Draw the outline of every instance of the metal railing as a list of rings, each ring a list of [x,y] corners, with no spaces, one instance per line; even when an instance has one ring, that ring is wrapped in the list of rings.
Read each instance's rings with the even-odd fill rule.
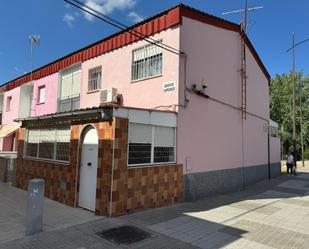
[[[80,95],[76,95],[74,96],[70,96],[66,98],[64,98],[58,99],[58,112],[65,112],[79,109],[80,107]]]

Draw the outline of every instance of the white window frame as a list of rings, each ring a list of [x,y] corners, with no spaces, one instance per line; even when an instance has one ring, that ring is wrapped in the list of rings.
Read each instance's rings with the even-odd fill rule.
[[[137,55],[134,54],[139,51],[143,51],[143,53],[147,53],[152,47],[156,47],[156,45],[155,44],[159,44],[162,43],[162,40],[158,40],[153,44],[148,44],[135,49],[132,52],[131,72],[131,82],[133,83],[141,80],[145,80],[151,78],[162,76],[163,72],[163,49],[159,47],[157,48],[161,49],[161,52],[154,55],[160,55],[161,57],[161,72],[154,75],[147,75],[142,77],[138,77],[138,75],[136,71],[135,70],[135,64],[133,64],[137,61],[133,58]],[[153,56],[145,56],[145,57],[140,60],[145,60]],[[146,68],[146,64],[144,61],[144,70],[147,71]],[[150,72],[150,68],[148,68],[148,73]],[[135,77],[135,74],[137,74],[137,77]]]
[[[62,70],[60,74],[59,72],[60,78],[59,77],[60,82],[58,92],[58,99],[61,100],[73,98],[78,97],[80,97],[81,91],[82,73],[81,66],[72,66],[74,67],[67,68]],[[79,93],[77,94],[73,94],[74,79],[74,75],[77,75],[75,74],[80,74],[80,81],[78,85],[79,87]],[[71,78],[69,94],[65,95],[64,96],[63,87],[63,80],[70,77]]]
[[[92,92],[100,90],[102,86],[102,66],[99,66],[91,68],[88,70],[88,92]],[[97,84],[96,88],[91,88],[89,87],[93,85],[93,82],[90,82],[96,79],[91,77],[92,73],[98,73],[96,72],[100,72],[101,76],[100,75],[100,80],[97,80]]]
[[[27,146],[29,134],[29,129],[27,129],[26,134],[26,138],[24,141],[23,157],[26,159],[29,159],[39,161],[45,161],[57,163],[66,164],[70,163],[70,154],[68,156],[68,160],[56,160],[57,156],[56,152],[57,146],[56,136],[58,129],[54,127],[55,131],[54,150],[53,157],[52,159],[44,158],[39,157],[40,138],[41,131],[42,129],[38,129],[39,131],[39,140],[37,149],[36,153],[36,157],[28,156],[27,155]],[[68,130],[71,132],[71,128],[70,126]],[[70,142],[71,144],[71,140],[70,138]],[[48,129],[47,126],[46,129]],[[46,128],[42,128],[44,129]],[[70,149],[69,152],[70,153]]]
[[[158,165],[175,164],[177,161],[176,147],[177,145],[176,136],[177,132],[176,127],[162,126],[159,125],[145,124],[146,125],[152,126],[152,131],[151,150],[151,158],[150,163],[133,164],[129,164],[129,146],[130,142],[128,139],[127,149],[127,167],[131,168],[132,167],[144,167]],[[174,129],[174,161],[168,162],[154,162],[154,152],[155,142],[154,144],[155,136],[155,127],[165,127]],[[132,123],[137,124],[141,124],[143,123],[129,122],[128,127],[129,131],[130,130],[130,126]],[[128,131],[128,136],[129,136],[129,132]],[[129,137],[127,138],[130,139]]]
[[[38,104],[44,104],[46,99],[46,85],[42,85],[38,87],[37,103]],[[44,99],[45,100],[41,101],[41,95],[42,97],[41,93],[41,90],[43,90],[44,88]]]

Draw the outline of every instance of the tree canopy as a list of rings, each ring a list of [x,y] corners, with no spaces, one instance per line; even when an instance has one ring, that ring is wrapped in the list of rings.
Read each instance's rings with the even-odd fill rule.
[[[293,146],[292,134],[293,128],[292,116],[293,86],[293,75],[292,72],[288,74],[277,75],[272,79],[270,87],[270,118],[279,124],[279,132],[282,143],[283,154],[286,154],[292,150]],[[296,131],[296,149],[297,153],[296,156],[299,160],[301,157],[301,138],[300,134],[301,128],[300,115],[302,112],[302,130],[305,153],[305,157],[309,160],[309,76],[304,76],[302,72],[297,72],[295,75],[296,90],[295,95],[295,109]]]

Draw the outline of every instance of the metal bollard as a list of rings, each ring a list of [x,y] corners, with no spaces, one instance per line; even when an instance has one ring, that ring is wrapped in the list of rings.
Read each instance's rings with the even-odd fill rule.
[[[43,223],[43,214],[44,192],[44,187],[45,181],[42,179],[33,179],[28,182],[28,197],[27,201],[26,222],[26,236],[32,235],[42,231]]]

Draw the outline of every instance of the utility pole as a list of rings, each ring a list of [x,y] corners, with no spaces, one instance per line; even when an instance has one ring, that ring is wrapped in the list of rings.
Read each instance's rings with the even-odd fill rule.
[[[301,86],[302,82],[300,78],[299,85],[299,98],[300,114],[300,130],[301,146],[302,161],[302,165],[303,167],[305,166],[304,163],[304,149],[303,134],[303,130],[302,113],[302,84]]]
[[[290,52],[288,51],[292,50],[292,74],[293,92],[293,148],[294,158],[296,154],[296,139],[295,120],[295,94],[296,90],[295,81],[295,47],[296,47],[306,42],[309,42],[309,38],[295,44],[294,36],[294,32],[292,35],[292,47],[291,47],[285,52]],[[301,115],[301,140],[303,140],[302,133],[302,112]],[[301,141],[302,145],[302,160],[304,160],[303,158],[303,141]],[[303,162],[303,167],[304,165],[304,161]],[[301,96],[301,93],[300,94]],[[301,105],[301,102],[300,103]]]
[[[295,162],[296,162],[296,138],[295,121],[295,92],[296,88],[295,81],[295,42],[294,33],[293,31],[292,40],[292,74],[293,94],[292,99],[293,97],[292,109],[293,133],[293,154]]]

